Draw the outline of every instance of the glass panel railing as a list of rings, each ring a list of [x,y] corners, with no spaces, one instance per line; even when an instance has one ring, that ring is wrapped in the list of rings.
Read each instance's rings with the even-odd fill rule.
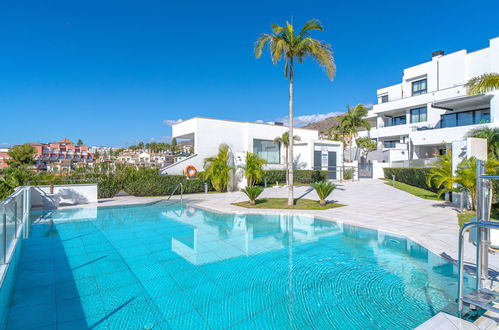
[[[9,253],[13,251],[13,246],[16,242],[16,239],[20,231],[19,230],[25,219],[27,218],[29,203],[26,203],[26,195],[28,194],[29,188],[25,187],[19,187],[16,191],[0,202],[0,263],[5,264],[9,262],[10,257]]]

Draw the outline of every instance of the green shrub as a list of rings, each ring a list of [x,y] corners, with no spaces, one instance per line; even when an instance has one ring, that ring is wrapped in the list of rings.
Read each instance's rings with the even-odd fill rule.
[[[343,172],[343,179],[346,180],[350,180],[354,178],[354,173],[355,169],[353,168],[345,168]]]
[[[384,176],[388,179],[392,179],[392,175],[395,175],[395,180],[401,182],[424,189],[429,190],[434,192],[438,192],[438,189],[428,186],[426,178],[431,170],[431,168],[384,168]]]
[[[323,181],[327,180],[328,176],[328,171],[310,170],[294,170],[294,182],[301,184],[308,184],[319,181]],[[269,185],[273,184],[277,181],[280,183],[286,183],[286,177],[285,170],[265,170],[265,177]]]

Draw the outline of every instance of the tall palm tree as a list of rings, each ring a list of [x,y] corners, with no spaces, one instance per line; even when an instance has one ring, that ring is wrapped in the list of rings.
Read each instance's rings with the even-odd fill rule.
[[[467,135],[471,137],[480,138],[486,139],[487,141],[488,153],[490,158],[499,159],[499,127],[491,127],[483,126],[485,127],[480,127],[469,131]]]
[[[276,137],[273,141],[277,143],[281,143],[284,147],[285,151],[285,164],[288,164],[288,156],[289,142],[289,132],[284,132],[280,137]],[[289,185],[289,175],[288,166],[286,166],[286,184]],[[293,136],[293,141],[301,141],[300,137],[296,135]]]
[[[495,73],[487,73],[482,75],[475,77],[469,80],[466,85],[468,94],[471,95],[475,95],[490,92],[499,89],[499,74]]]
[[[293,182],[293,92],[294,64],[295,60],[302,63],[308,55],[318,62],[318,64],[324,68],[329,79],[333,79],[336,69],[332,52],[331,46],[311,37],[311,32],[324,30],[322,25],[317,19],[312,19],[305,24],[298,34],[295,34],[293,25],[288,22],[283,27],[276,24],[271,26],[272,33],[261,35],[255,43],[255,54],[257,58],[261,57],[263,49],[267,44],[268,46],[273,64],[277,63],[284,57],[285,62],[284,71],[285,77],[289,79],[289,134],[290,138],[288,152],[288,160],[287,164],[289,175],[288,205],[294,205]]]
[[[353,142],[357,136],[360,128],[365,128],[366,130],[370,130],[371,126],[367,119],[365,119],[368,113],[368,109],[363,104],[359,104],[354,107],[347,106],[348,111],[341,117],[340,122],[337,128],[344,135],[345,139],[349,145],[350,155],[349,160],[352,161],[352,154]]]

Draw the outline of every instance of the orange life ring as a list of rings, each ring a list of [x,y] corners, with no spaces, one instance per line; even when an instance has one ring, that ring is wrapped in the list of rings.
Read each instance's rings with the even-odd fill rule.
[[[196,176],[197,172],[197,169],[192,165],[188,165],[185,170],[185,173],[187,177],[192,177]]]

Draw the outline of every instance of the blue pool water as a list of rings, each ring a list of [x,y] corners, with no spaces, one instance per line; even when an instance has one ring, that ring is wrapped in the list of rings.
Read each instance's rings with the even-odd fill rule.
[[[15,329],[219,329],[231,327],[238,329],[364,328],[375,329],[413,328],[442,310],[453,313],[457,279],[456,267],[410,240],[380,232],[302,216],[285,216],[237,215],[213,213],[178,203],[170,204],[161,202],[151,205],[75,209],[46,213],[31,228],[30,238],[24,241],[8,316],[8,328]]]

